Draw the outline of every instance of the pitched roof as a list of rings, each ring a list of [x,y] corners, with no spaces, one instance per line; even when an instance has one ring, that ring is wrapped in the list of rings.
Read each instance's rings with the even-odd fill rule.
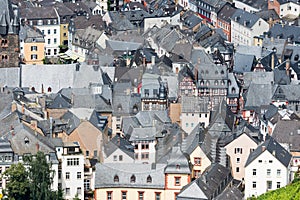
[[[274,86],[270,84],[250,84],[249,88],[245,97],[245,109],[251,109],[259,107],[262,105],[267,105],[271,103],[274,90]]]
[[[254,25],[259,19],[260,18],[256,15],[252,13],[250,13],[246,11],[241,9],[237,9],[233,15],[232,16],[232,21],[236,21],[234,22],[241,24],[239,25],[245,26],[249,28],[252,28]]]
[[[0,11],[1,9],[0,20],[0,33],[1,35],[14,34],[18,34],[18,32],[20,24],[19,25],[18,7],[12,4],[11,4],[10,0],[3,0],[2,2],[1,0]]]
[[[110,156],[112,154],[118,149],[119,149],[125,153],[129,156],[134,159],[134,148],[129,141],[128,141],[124,138],[121,137],[117,135],[111,139],[108,143],[104,145],[104,150],[106,157]]]
[[[298,26],[294,26],[282,24],[274,24],[270,29],[268,33],[269,33],[270,37],[276,38],[278,37],[282,39],[286,39],[290,38],[290,42],[295,42],[299,43],[300,41],[300,27]]]
[[[208,99],[202,97],[198,97],[192,96],[191,97],[187,96],[182,96],[181,101],[181,112],[184,113],[196,113],[194,114],[201,113],[208,113],[208,106],[209,102]]]
[[[165,180],[161,177],[164,177],[164,171],[166,164],[150,164],[128,163],[120,163],[117,165],[113,163],[97,163],[95,167],[96,167],[95,178],[95,188],[118,188],[122,187],[141,188],[164,189],[165,185]],[[132,180],[135,179],[135,181]]]
[[[235,53],[234,56],[234,61],[233,72],[238,73],[251,72],[253,68],[255,59],[255,56],[253,55],[249,55],[245,54]]]
[[[167,162],[167,165],[165,169],[165,173],[170,174],[190,174],[191,172],[191,167],[188,158],[184,155],[179,146],[174,146],[172,149],[170,156]]]
[[[230,23],[231,21],[232,16],[235,12],[237,8],[236,8],[230,4],[225,4],[217,13],[217,17],[222,20],[227,21],[225,22]]]
[[[254,151],[250,153],[245,165],[246,168],[249,164],[250,164],[263,153],[265,152],[263,151],[268,151],[269,153],[286,167],[288,166],[292,157],[290,153],[279,144],[274,138],[271,137],[268,139],[263,143],[258,146]]]

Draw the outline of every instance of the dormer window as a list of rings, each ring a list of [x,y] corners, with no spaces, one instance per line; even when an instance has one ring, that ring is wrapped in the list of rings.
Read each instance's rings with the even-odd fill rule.
[[[25,137],[24,139],[24,143],[27,144],[29,144],[29,140],[28,137]]]
[[[114,178],[114,182],[119,182],[119,178],[118,175],[115,175]]]
[[[135,183],[136,179],[135,175],[132,175],[130,179],[131,184],[132,183]]]
[[[152,177],[149,175],[147,178],[147,183],[152,183]]]
[[[177,171],[178,170],[180,169],[180,165],[178,163],[176,166]]]

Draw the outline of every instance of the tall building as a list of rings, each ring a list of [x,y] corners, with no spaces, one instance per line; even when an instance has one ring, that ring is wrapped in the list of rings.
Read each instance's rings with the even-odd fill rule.
[[[19,39],[18,35],[20,27],[19,20],[19,15],[17,6],[12,4],[9,0],[2,0],[0,4],[0,11],[1,9],[0,16],[0,68],[15,67],[17,67],[19,63]]]

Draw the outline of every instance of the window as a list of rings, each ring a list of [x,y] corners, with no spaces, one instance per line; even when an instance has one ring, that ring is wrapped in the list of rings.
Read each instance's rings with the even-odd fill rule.
[[[181,182],[181,177],[175,177],[175,186],[180,186],[181,185],[180,180]]]
[[[58,43],[57,42],[57,39],[55,37],[54,39],[54,44]]]
[[[67,37],[67,33],[63,33],[63,37]]]
[[[89,152],[90,151],[86,150],[86,156],[89,156]]]
[[[276,182],[278,183],[276,185],[277,189],[281,187],[280,184],[281,186],[280,182]]]
[[[194,160],[194,164],[200,166],[201,166],[201,158],[199,157],[195,157]]]
[[[114,177],[114,182],[119,182],[119,178],[116,174]]]
[[[271,169],[267,169],[267,176],[270,176],[271,174]]]
[[[90,180],[89,179],[85,179],[84,182],[84,188],[86,191],[90,190]]]
[[[122,191],[121,194],[122,195],[121,198],[123,200],[127,200],[127,191]]]
[[[68,158],[67,161],[67,166],[78,166],[79,164],[79,158]]]
[[[8,40],[6,39],[2,39],[1,42],[1,47],[8,47]]]
[[[77,194],[80,195],[81,195],[82,191],[81,187],[77,187]]]
[[[277,176],[281,176],[281,170],[279,169],[277,169]]]
[[[188,125],[190,124],[186,123],[186,127],[188,127]]]
[[[81,172],[77,172],[77,179],[81,179]]]
[[[97,150],[94,150],[94,157],[97,157]]]
[[[57,29],[54,29],[54,34],[58,33],[57,32]]]
[[[31,46],[31,51],[37,51],[37,46]]]
[[[142,148],[143,150],[148,149],[149,149],[149,144],[142,144]]]
[[[54,55],[57,55],[57,49],[54,49]],[[56,40],[55,42],[56,45]],[[55,40],[57,39],[53,39]]]
[[[131,184],[132,183],[135,183],[136,179],[135,175],[132,175],[130,179]]]
[[[256,182],[254,180],[252,183],[252,188],[255,189],[256,189]]]
[[[272,163],[273,161],[274,160],[269,160],[269,163]]]
[[[143,200],[144,198],[144,192],[138,192],[138,197],[139,195],[138,199],[140,200]]]
[[[149,95],[149,89],[145,89],[144,91],[145,97],[148,97]]]
[[[31,60],[36,60],[37,58],[37,54],[32,54],[31,56]]]
[[[67,181],[68,180],[70,179],[70,172],[66,172],[65,176]]]
[[[257,161],[260,163],[262,163],[262,160]]]
[[[201,170],[194,170],[194,174],[195,178],[199,178],[201,175]]]
[[[142,153],[141,158],[142,159],[149,159],[149,153]]]
[[[267,188],[268,190],[272,189],[272,181],[267,181]]]
[[[52,43],[51,42],[50,38],[49,40],[48,38],[48,44]]]
[[[70,188],[66,188],[65,191],[66,195],[70,195]]]
[[[256,176],[257,172],[256,174],[256,169],[253,169],[252,171],[252,175],[255,176]]]
[[[137,153],[135,153],[135,158],[136,160],[139,159],[139,154]]]
[[[155,192],[155,200],[160,200],[161,198],[160,199],[161,193],[159,192]]]
[[[235,148],[234,152],[236,153],[234,154],[239,154],[237,153],[242,154],[242,148]]]
[[[51,30],[49,28],[47,32],[49,35],[51,32]]]
[[[147,178],[147,183],[152,183],[152,177],[149,175]]]
[[[239,163],[240,163],[240,158],[236,158],[236,162]]]
[[[239,172],[240,171],[238,166],[237,168],[236,166],[236,172]]]
[[[114,161],[117,161],[117,155],[114,155],[113,158]]]
[[[119,161],[123,161],[123,156],[121,155],[119,155]]]
[[[112,191],[107,191],[107,200],[112,200]]]

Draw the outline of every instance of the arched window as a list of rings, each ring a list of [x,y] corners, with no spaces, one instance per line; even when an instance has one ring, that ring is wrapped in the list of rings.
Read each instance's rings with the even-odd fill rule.
[[[204,81],[202,79],[200,82],[201,87],[202,86],[204,85]]]
[[[52,88],[50,87],[48,87],[48,92],[51,92],[52,90]]]
[[[221,82],[221,85],[225,85],[225,81],[223,79]]]
[[[27,144],[29,144],[29,140],[28,137],[25,137],[24,139],[24,143]]]
[[[147,183],[152,183],[152,177],[149,175],[147,178]]]
[[[235,94],[236,93],[236,89],[233,87],[231,90],[232,94]]]
[[[135,183],[136,179],[135,175],[132,175],[130,179],[131,184],[132,183]]]
[[[230,87],[231,83],[231,80],[228,80],[228,84]]]
[[[207,87],[208,86],[210,85],[208,79],[206,82]]]
[[[114,182],[119,182],[119,178],[118,175],[115,175],[114,178]]]
[[[177,171],[178,170],[180,169],[180,165],[178,163],[176,166]]]
[[[222,70],[221,73],[221,75],[224,75],[224,70]]]
[[[216,79],[214,83],[216,85],[218,85],[218,81]]]
[[[215,72],[216,76],[218,73],[217,69]]]

